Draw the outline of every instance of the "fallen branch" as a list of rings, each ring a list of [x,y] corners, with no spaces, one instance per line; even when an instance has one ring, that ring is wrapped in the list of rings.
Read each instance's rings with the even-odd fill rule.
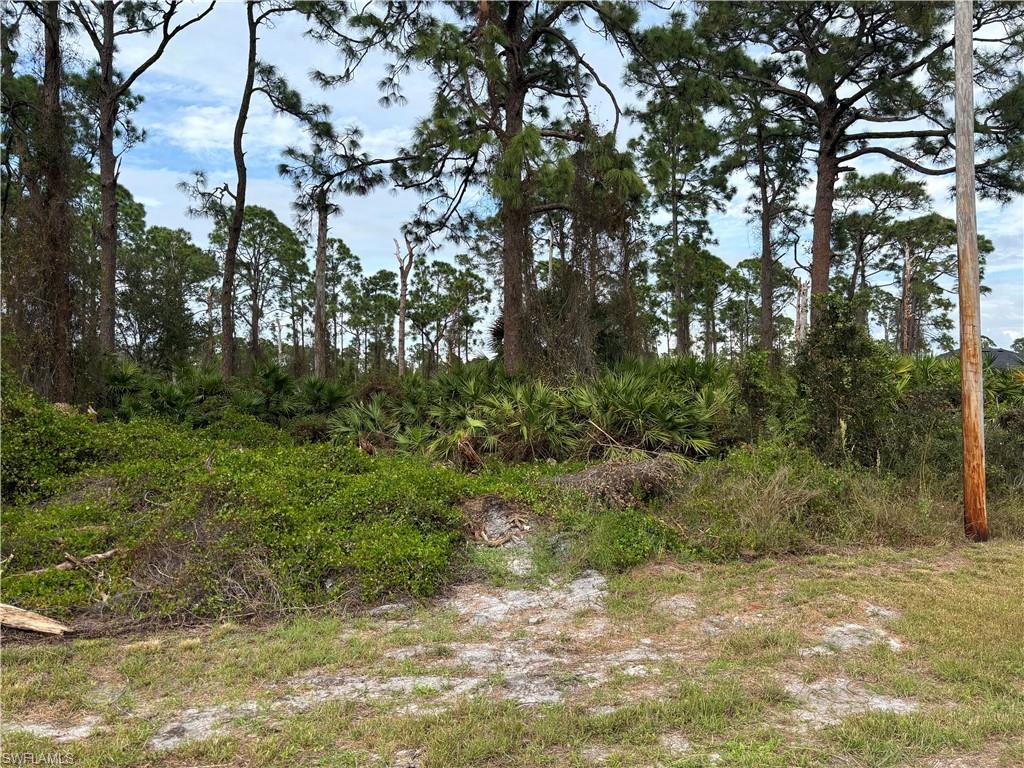
[[[618,449],[633,453],[641,453],[652,458],[656,458],[660,456],[661,452],[644,448],[637,446],[630,446],[622,443],[616,439],[591,419],[587,419],[589,423],[611,441],[611,445],[597,440],[594,441],[606,448]]]
[[[31,571],[25,572],[25,575],[35,575],[53,570],[62,571],[70,570],[74,568],[88,565],[108,559],[114,556],[118,550],[112,549],[106,552],[90,555],[80,558],[74,556],[69,553],[65,552],[64,555],[66,559],[57,565],[40,568]]]
[[[7,604],[0,603],[0,624],[18,629],[52,635],[62,636],[67,632],[72,632],[71,628],[61,623],[39,614]]]

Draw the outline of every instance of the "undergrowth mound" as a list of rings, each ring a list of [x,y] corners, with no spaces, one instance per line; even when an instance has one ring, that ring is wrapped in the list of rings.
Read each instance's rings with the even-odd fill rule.
[[[221,424],[196,431],[151,421],[90,425],[107,457],[72,479],[54,477],[32,485],[4,514],[4,597],[19,606],[59,612],[84,609],[113,616],[186,620],[222,616],[262,616],[292,607],[374,599],[391,594],[430,595],[440,587],[458,560],[462,537],[462,518],[457,501],[475,493],[479,481],[412,456],[371,459],[352,447],[326,444],[296,446],[281,432],[237,417],[228,430]],[[55,568],[69,556],[79,557],[115,549],[116,556],[88,567]]]
[[[686,465],[679,457],[663,455],[639,460],[619,459],[588,467],[573,473],[557,477],[552,481],[556,486],[581,492],[591,500],[622,508],[643,503],[670,493],[680,478]]]

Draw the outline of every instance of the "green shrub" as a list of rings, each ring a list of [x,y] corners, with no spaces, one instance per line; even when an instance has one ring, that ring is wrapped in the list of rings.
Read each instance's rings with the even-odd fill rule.
[[[322,378],[312,376],[304,378],[300,381],[297,394],[301,409],[307,413],[324,416],[331,413],[343,405],[351,395],[349,387],[336,380]]]
[[[314,413],[298,417],[288,422],[286,429],[288,433],[297,444],[328,442],[331,437],[331,430],[328,418],[320,414]]]
[[[722,362],[686,358],[647,363],[630,362],[587,381],[554,385],[538,379],[507,379],[493,362],[474,363],[444,371],[428,382],[417,376],[406,377],[396,386],[374,390],[370,398],[339,409],[330,419],[331,434],[338,441],[355,441],[375,448],[420,451],[460,466],[478,468],[482,456],[493,455],[509,461],[561,460],[626,452],[667,451],[704,455],[714,449],[717,435],[728,421],[733,391],[727,367]]]
[[[510,382],[503,385],[493,394],[485,398],[481,414],[481,427],[486,436],[483,442],[485,448],[513,461],[561,458],[571,454],[575,445],[576,425],[567,411],[565,397],[553,388],[540,381]]]
[[[732,387],[707,385],[699,388],[691,382],[676,386],[669,383],[672,378],[665,376],[647,376],[639,371],[608,371],[569,390],[567,398],[584,433],[580,440],[580,453],[585,456],[603,455],[611,452],[635,449],[646,451],[668,451],[702,455],[714,448],[714,426],[717,419],[727,411],[732,397]]]
[[[388,519],[382,519],[359,524],[353,529],[349,561],[356,572],[363,597],[370,600],[398,593],[420,596],[428,596],[434,593],[449,571],[456,552],[458,539],[454,531],[436,531],[426,533],[410,523]]]
[[[619,572],[658,557],[673,549],[677,543],[677,537],[647,511],[634,509],[614,510],[610,509],[598,513],[593,521],[593,527],[586,539],[584,564],[602,571]]]
[[[0,410],[0,472],[2,476],[2,500],[9,503],[21,496],[38,496],[44,493],[47,484],[63,475],[72,474],[102,459],[106,452],[99,429],[89,418],[75,411],[63,412],[48,404],[15,382],[8,376],[4,376],[2,402]]]
[[[900,361],[896,374],[899,396],[894,409],[878,438],[877,453],[879,466],[899,476],[913,478],[922,484],[959,492],[962,468],[961,391],[959,361],[945,357]],[[1024,488],[1024,401],[1024,376],[1018,371],[999,371],[988,367],[985,371],[985,429],[987,482],[990,493],[1008,495]]]
[[[802,423],[802,404],[797,396],[796,383],[791,371],[781,366],[771,367],[768,352],[750,351],[739,357],[733,364],[736,380],[738,400],[742,407],[737,408],[733,426],[737,438],[747,442],[769,435],[777,435],[806,427]]]
[[[989,489],[1007,496],[1015,496],[1019,503],[1024,505],[1024,404],[1001,408],[995,411],[985,424],[987,481]]]
[[[241,412],[230,406],[222,412],[219,417],[198,432],[206,438],[228,442],[234,447],[255,448],[290,445],[292,442],[287,433],[253,416]]]
[[[795,370],[799,391],[806,400],[811,422],[808,442],[823,456],[831,459],[852,457],[865,464],[874,464],[877,459],[877,445],[892,412],[898,395],[895,360],[885,346],[871,338],[866,328],[857,322],[850,306],[839,296],[831,295],[820,301],[819,310],[820,316],[797,355]]]
[[[90,572],[79,570],[51,570],[38,575],[12,575],[3,577],[3,588],[4,600],[23,608],[39,610],[53,614],[61,614],[81,606],[96,602],[99,597],[97,589],[106,586],[98,583]]]
[[[277,447],[227,454],[211,475],[200,470],[171,499],[174,514],[140,540],[136,569],[153,556],[171,560],[153,571],[174,576],[169,582],[156,584],[154,609],[173,607],[172,613],[193,608],[200,595],[208,601],[203,611],[274,612],[278,603],[308,605],[323,602],[354,585],[368,599],[401,592],[428,595],[453,563],[462,520],[454,505],[467,490],[468,482],[451,471],[404,459],[371,459],[349,447],[328,445]],[[387,534],[396,551],[377,567],[367,559],[381,553],[368,537],[375,532]],[[179,541],[180,548],[168,547],[166,541]],[[356,584],[345,578],[354,572]]]
[[[59,494],[48,503],[24,504],[4,511],[3,556],[13,555],[3,573],[3,588],[37,610],[81,610],[101,599],[114,614],[193,620],[226,615],[265,616],[291,606],[323,604],[344,595],[359,594],[371,599],[397,593],[429,595],[456,564],[463,523],[457,501],[477,491],[478,481],[410,457],[371,458],[350,446],[325,444],[295,446],[287,439],[268,443],[260,434],[244,448],[217,435],[217,424],[202,431],[147,419],[103,425],[117,461],[77,478],[65,479]],[[31,575],[27,571],[61,562],[65,551],[80,557],[112,548],[119,554],[105,562],[101,582],[84,572],[55,578],[53,570]]]
[[[234,405],[242,412],[259,418],[277,426],[282,426],[288,418],[297,414],[301,409],[301,403],[296,397],[296,384],[287,371],[275,363],[269,363],[257,369],[244,388],[235,390],[232,397]]]

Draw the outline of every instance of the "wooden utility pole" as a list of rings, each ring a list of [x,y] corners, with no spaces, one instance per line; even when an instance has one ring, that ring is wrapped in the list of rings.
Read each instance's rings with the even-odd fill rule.
[[[976,222],[974,146],[973,57],[973,21],[972,0],[955,0],[955,129],[956,151],[956,216],[957,222],[963,441],[964,523],[966,536],[975,541],[988,540],[986,499],[983,419],[984,415],[980,323],[980,285]]]

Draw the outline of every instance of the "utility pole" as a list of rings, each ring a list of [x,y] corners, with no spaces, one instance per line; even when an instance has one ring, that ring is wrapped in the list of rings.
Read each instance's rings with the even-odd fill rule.
[[[980,323],[980,285],[976,222],[974,144],[973,53],[973,19],[972,0],[956,0],[954,29],[955,51],[956,218],[957,222],[963,441],[964,524],[966,536],[975,541],[986,541],[989,535],[987,522],[983,419],[984,415]]]

